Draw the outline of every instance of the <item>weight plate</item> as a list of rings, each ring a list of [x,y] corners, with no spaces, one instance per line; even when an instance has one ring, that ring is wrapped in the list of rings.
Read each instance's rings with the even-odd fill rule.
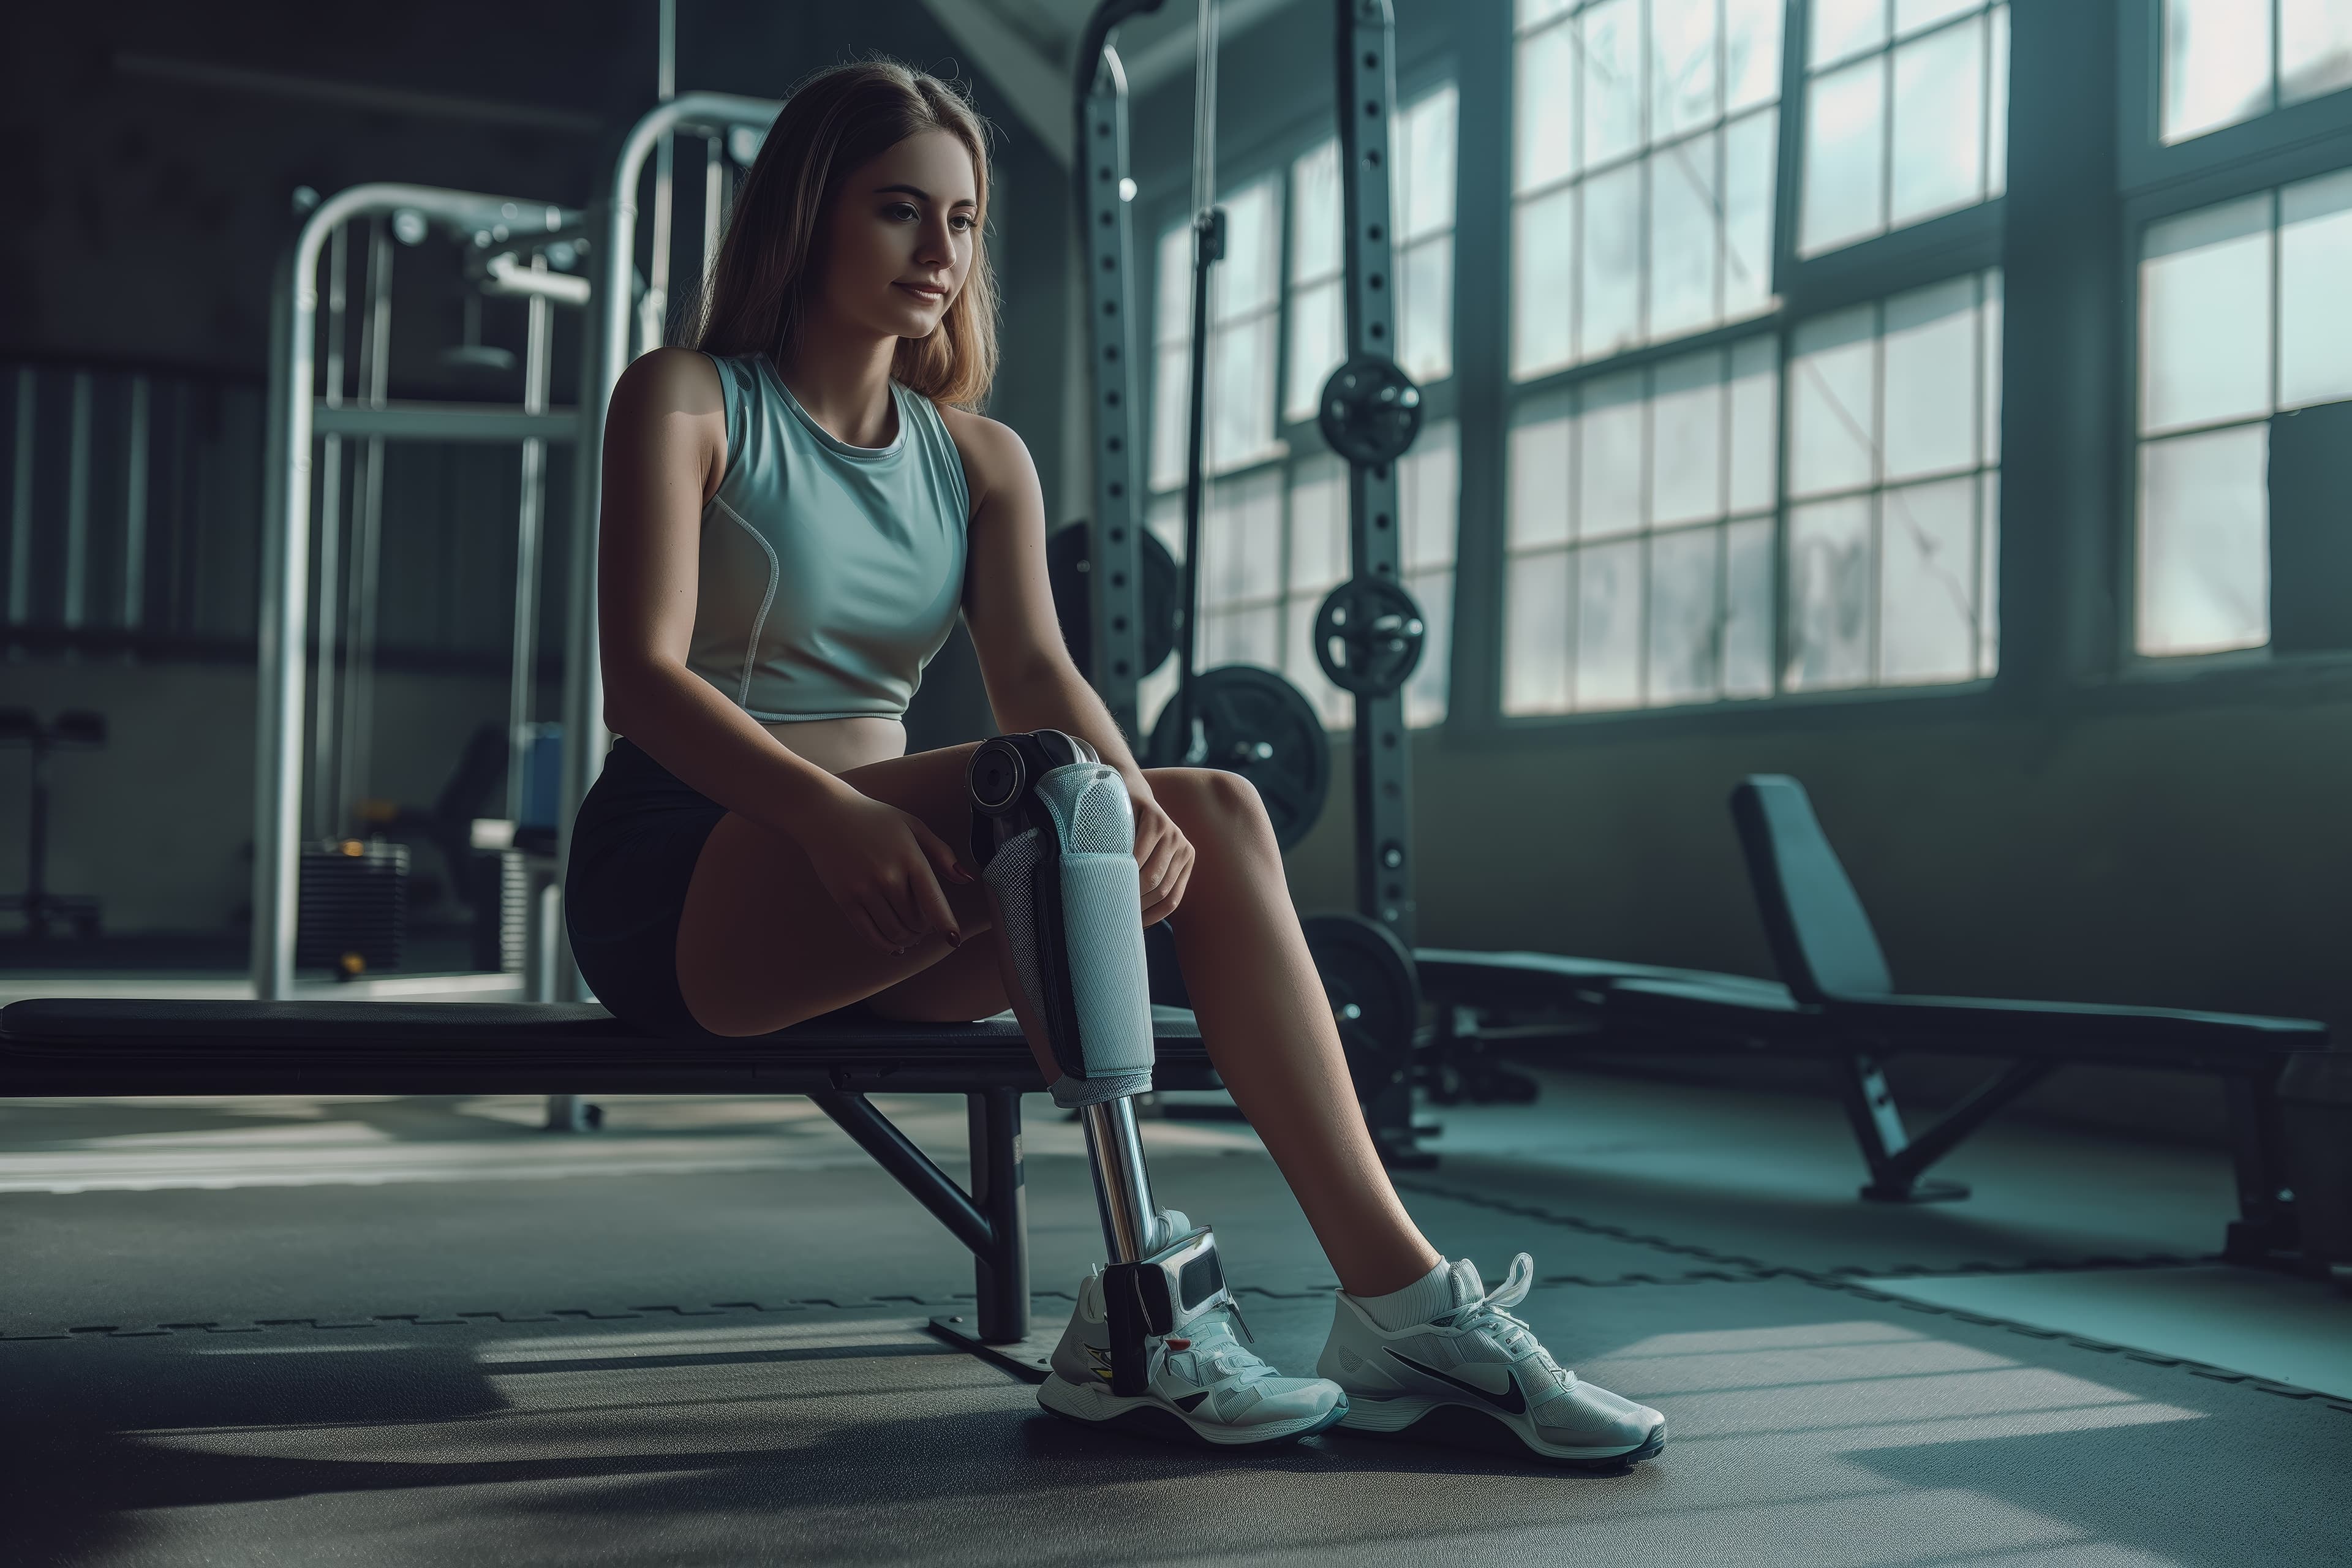
[[[1210,766],[1241,773],[1256,786],[1281,847],[1286,850],[1301,841],[1320,816],[1329,788],[1330,757],[1327,735],[1312,704],[1279,672],[1255,666],[1231,665],[1195,673],[1192,683],[1193,721],[1202,743],[1197,752],[1177,729],[1177,702],[1172,697],[1161,710],[1147,744],[1147,762],[1154,767]]]
[[[1048,550],[1049,580],[1061,634],[1076,667],[1091,681],[1096,678],[1091,665],[1091,524],[1082,521],[1066,525],[1050,536]],[[1178,626],[1179,571],[1169,550],[1148,528],[1143,531],[1143,668],[1134,675],[1139,680],[1157,670],[1172,653]]]
[[[1330,448],[1353,465],[1391,464],[1410,447],[1420,428],[1423,413],[1421,391],[1393,361],[1383,355],[1362,355],[1346,362],[1327,380],[1319,403],[1318,426]]]
[[[1423,651],[1426,629],[1416,602],[1402,585],[1382,579],[1358,577],[1340,584],[1322,602],[1316,624],[1314,648],[1318,662],[1333,683],[1352,693],[1378,698],[1398,691],[1418,666]]]
[[[1338,1026],[1360,1103],[1368,1104],[1408,1077],[1422,997],[1411,955],[1393,933],[1374,921],[1353,913],[1329,913],[1304,917],[1301,924]]]

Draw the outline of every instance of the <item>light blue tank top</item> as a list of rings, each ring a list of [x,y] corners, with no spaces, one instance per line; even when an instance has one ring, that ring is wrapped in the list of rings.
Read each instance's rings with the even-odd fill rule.
[[[759,721],[903,715],[929,661],[945,643],[959,614],[967,552],[968,489],[959,451],[930,399],[892,382],[899,434],[888,447],[851,447],[830,435],[798,404],[766,355],[711,356],[724,398],[728,458],[724,479],[701,516],[698,605],[687,665]]]

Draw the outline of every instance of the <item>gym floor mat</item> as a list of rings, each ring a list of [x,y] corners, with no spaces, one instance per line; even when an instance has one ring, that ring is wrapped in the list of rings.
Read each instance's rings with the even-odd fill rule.
[[[1536,1291],[1524,1310],[1546,1340],[1587,1376],[1665,1410],[1674,1436],[1663,1456],[1619,1477],[1565,1474],[1503,1458],[1331,1435],[1249,1458],[1092,1434],[1042,1415],[1029,1387],[929,1341],[902,1313],[814,1313],[774,1322],[565,1323],[17,1342],[0,1347],[12,1397],[0,1419],[14,1460],[0,1476],[17,1561],[111,1568],[197,1561],[561,1563],[873,1563],[1100,1564],[1105,1562],[1464,1564],[1568,1561],[1864,1565],[1973,1563],[2288,1564],[2341,1562],[2352,1409],[1790,1279]],[[1287,1367],[1312,1358],[1326,1323],[1319,1302],[1276,1300],[1249,1309],[1265,1351]]]

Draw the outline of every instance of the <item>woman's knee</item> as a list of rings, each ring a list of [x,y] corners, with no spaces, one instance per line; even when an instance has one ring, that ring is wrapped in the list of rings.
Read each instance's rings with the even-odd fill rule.
[[[1145,770],[1144,777],[1164,810],[1197,846],[1203,840],[1233,838],[1255,847],[1272,843],[1272,828],[1261,796],[1248,778],[1222,769],[1176,767]]]

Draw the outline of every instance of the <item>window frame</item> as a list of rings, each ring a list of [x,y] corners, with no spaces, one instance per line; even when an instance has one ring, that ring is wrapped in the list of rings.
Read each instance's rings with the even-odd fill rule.
[[[2116,384],[2119,416],[2113,474],[2116,501],[2110,525],[2112,611],[2103,649],[2114,679],[2127,686],[2160,691],[2195,681],[2201,691],[2213,682],[2338,681],[2352,677],[2352,649],[2277,654],[2270,645],[2184,654],[2147,654],[2138,646],[2141,435],[2138,412],[2141,366],[2141,268],[2147,229],[2168,218],[2352,167],[2352,88],[2342,89],[2167,146],[2161,142],[2161,0],[2116,0],[2118,133]]]

